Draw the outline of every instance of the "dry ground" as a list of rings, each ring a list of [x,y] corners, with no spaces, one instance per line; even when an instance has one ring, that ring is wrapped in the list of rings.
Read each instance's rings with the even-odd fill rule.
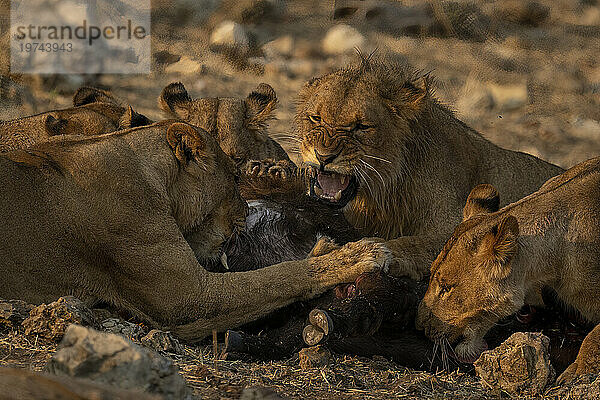
[[[517,1],[498,2],[478,0],[476,4],[491,22],[483,27],[486,41],[474,41],[450,35],[435,36],[426,33],[407,35],[392,34],[363,23],[356,26],[366,38],[365,50],[378,49],[377,54],[409,63],[437,77],[436,96],[456,110],[458,116],[499,146],[529,152],[566,168],[600,153],[600,7],[594,0],[540,0],[550,8],[550,16],[536,27],[512,22],[501,14]],[[271,40],[290,34],[294,41],[292,56],[275,59],[254,59],[265,68],[239,69],[220,55],[210,51],[208,44],[210,28],[220,21],[236,16],[225,8],[210,15],[219,1],[155,0],[153,4],[153,52],[165,50],[178,56],[188,56],[202,64],[202,70],[194,74],[164,73],[164,66],[156,65],[151,76],[104,75],[100,76],[21,76],[8,74],[6,52],[0,51],[4,67],[0,82],[0,119],[7,119],[70,105],[70,96],[79,85],[87,83],[106,87],[152,119],[162,118],[155,100],[166,83],[181,80],[193,97],[214,96],[244,96],[261,81],[273,85],[280,99],[280,106],[270,131],[279,138],[290,130],[296,96],[303,83],[313,77],[333,70],[357,59],[353,54],[329,56],[320,51],[320,42],[329,28],[338,22],[331,20],[333,1],[315,0],[289,1],[283,19],[246,25],[247,30],[256,38],[257,48]],[[377,399],[400,398],[498,398],[501,394],[484,390],[473,376],[457,373],[433,374],[411,371],[382,359],[371,360],[337,355],[334,363],[322,369],[301,371],[295,359],[272,363],[214,362],[208,347],[187,347],[188,356],[176,359],[182,371],[197,393],[207,398],[237,398],[245,386],[273,387],[278,393],[296,398],[360,398]],[[55,347],[36,344],[35,339],[9,333],[0,336],[0,364],[40,370]],[[568,398],[567,392],[549,389],[548,398]],[[2,0],[1,31],[6,32],[6,1]],[[248,1],[222,1],[242,7]],[[418,5],[423,2],[405,1],[394,4]],[[286,142],[286,148],[293,152],[292,142]]]

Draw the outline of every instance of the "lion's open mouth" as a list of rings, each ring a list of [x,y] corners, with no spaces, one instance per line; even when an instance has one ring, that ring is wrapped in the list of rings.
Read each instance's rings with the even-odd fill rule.
[[[354,198],[358,189],[358,183],[355,177],[351,175],[346,175],[333,172],[315,171],[311,179],[310,190],[311,195],[315,196],[325,201],[329,204],[340,207],[344,207],[348,202]]]

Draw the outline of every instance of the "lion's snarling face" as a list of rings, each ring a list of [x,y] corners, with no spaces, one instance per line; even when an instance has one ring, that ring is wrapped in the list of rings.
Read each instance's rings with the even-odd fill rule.
[[[173,213],[179,227],[199,260],[214,260],[222,257],[224,244],[235,232],[244,228],[247,209],[247,204],[241,197],[238,187],[239,173],[233,162],[220,148],[218,144],[208,133],[201,129],[184,123],[174,123],[167,129],[167,141],[171,147],[179,165],[179,174],[169,189],[169,196],[172,201]]]
[[[400,177],[405,152],[409,151],[417,138],[413,126],[419,118],[429,99],[427,85],[428,79],[417,75],[406,66],[380,63],[364,59],[360,65],[343,69],[308,82],[300,93],[298,110],[295,119],[296,134],[300,140],[300,150],[302,161],[312,167],[314,171],[311,187],[312,193],[332,205],[343,207],[352,202],[353,207],[360,208],[360,204],[382,203],[386,193]]]
[[[518,251],[519,226],[515,217],[489,214],[498,210],[499,199],[497,191],[490,185],[480,185],[475,187],[469,196],[463,213],[464,218],[432,265],[429,286],[424,298],[420,305],[417,320],[417,327],[424,330],[428,337],[439,343],[455,346],[455,356],[463,362],[474,362],[487,346],[483,337],[497,321],[516,312],[523,304],[525,296],[523,278],[510,267]]]

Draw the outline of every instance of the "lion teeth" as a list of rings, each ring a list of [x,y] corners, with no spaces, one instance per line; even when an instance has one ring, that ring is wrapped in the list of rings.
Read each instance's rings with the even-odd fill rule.
[[[339,201],[340,200],[342,195],[342,191],[340,189],[335,195],[334,197],[335,201]]]
[[[344,185],[345,181],[345,177],[344,175],[340,175],[340,184],[343,185]]]
[[[226,253],[222,253],[221,257],[220,258],[221,263],[226,270],[229,270],[229,267],[227,261],[227,257]]]
[[[315,194],[319,196],[322,196],[324,192],[323,191],[320,187],[316,186],[315,185],[314,190]]]

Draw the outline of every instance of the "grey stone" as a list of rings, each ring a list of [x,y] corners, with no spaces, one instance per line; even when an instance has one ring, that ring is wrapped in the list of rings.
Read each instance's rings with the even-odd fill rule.
[[[119,318],[108,318],[100,323],[100,328],[105,331],[110,333],[119,334],[131,340],[139,340],[145,333],[143,329],[139,325],[123,320]]]
[[[248,387],[243,390],[240,396],[240,400],[280,400],[285,399],[276,392],[268,388],[260,387]]]
[[[100,332],[74,324],[68,328],[58,349],[46,366],[47,371],[57,375],[84,378],[123,389],[140,389],[146,392],[160,395],[167,399],[186,399],[191,398],[190,391],[187,387],[184,378],[178,373],[178,369],[171,360],[166,358],[155,352],[137,345],[120,335]]]
[[[517,332],[495,349],[484,352],[474,364],[476,373],[481,379],[483,384],[493,389],[503,390],[513,395],[527,394],[532,395],[542,394],[547,386],[554,381],[555,372],[550,362],[548,347],[550,342],[549,338],[540,333],[524,332]]]
[[[178,340],[173,337],[170,332],[166,332],[154,329],[149,332],[148,334],[141,338],[140,342],[145,346],[153,349],[157,351],[181,355],[185,354],[185,350]]]
[[[365,39],[363,35],[354,28],[345,24],[339,24],[329,29],[322,41],[322,49],[325,54],[336,55],[355,51],[355,48],[361,48],[365,43]]]
[[[245,29],[242,25],[232,21],[222,21],[212,32],[210,38],[210,44],[214,46],[225,46],[235,48],[244,51],[249,51],[250,41]]]

